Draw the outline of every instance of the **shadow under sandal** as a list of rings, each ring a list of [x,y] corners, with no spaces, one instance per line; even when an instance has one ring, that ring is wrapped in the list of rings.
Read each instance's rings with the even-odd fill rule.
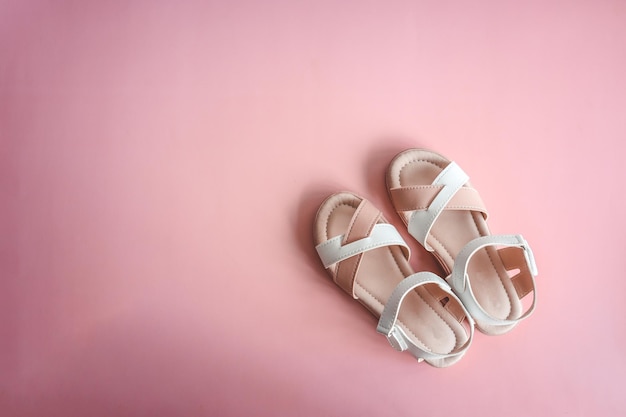
[[[317,251],[326,269],[336,284],[361,303],[379,319],[377,331],[386,336],[390,344],[398,351],[408,351],[420,361],[424,360],[433,366],[444,367],[451,365],[460,359],[470,345],[473,336],[474,324],[469,314],[444,280],[430,272],[414,273],[408,261],[410,253],[408,247],[398,232],[369,201],[349,192],[342,192],[331,196],[322,203],[315,219],[314,238]]]
[[[494,335],[508,332],[521,320],[529,316],[535,308],[536,302],[534,277],[538,274],[531,249],[521,235],[491,235],[486,222],[487,212],[478,193],[468,182],[469,178],[457,164],[434,152],[421,149],[410,149],[397,155],[390,164],[387,174],[387,185],[391,200],[397,212],[408,228],[409,233],[428,250],[434,253],[442,266],[450,274],[446,279],[474,319],[478,328],[484,333]],[[521,299],[532,292],[532,304],[525,309]]]

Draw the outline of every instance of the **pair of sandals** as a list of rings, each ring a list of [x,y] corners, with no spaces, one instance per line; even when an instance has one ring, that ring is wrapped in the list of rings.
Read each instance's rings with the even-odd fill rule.
[[[534,310],[536,302],[534,278],[537,270],[531,249],[521,235],[491,235],[486,223],[487,212],[478,193],[468,182],[469,178],[457,164],[434,152],[422,149],[410,149],[397,155],[390,164],[386,176],[387,186],[394,208],[414,238],[435,256],[448,275],[445,280],[430,272],[414,272],[409,263],[410,249],[400,234],[369,201],[353,193],[341,192],[328,197],[321,205],[316,215],[314,233],[316,249],[325,267],[337,285],[360,302],[379,319],[377,331],[386,336],[393,349],[409,352],[418,359],[436,367],[448,367],[461,359],[471,344],[475,326],[484,333],[494,335],[506,333]],[[532,293],[532,302],[529,307],[522,303],[522,299]]]

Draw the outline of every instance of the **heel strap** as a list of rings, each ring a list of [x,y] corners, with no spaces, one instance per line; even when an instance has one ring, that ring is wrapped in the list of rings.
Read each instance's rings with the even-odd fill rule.
[[[480,325],[505,326],[514,324],[530,316],[534,310],[536,305],[535,283],[534,278],[538,273],[533,253],[526,240],[520,235],[491,235],[478,238],[471,241],[462,249],[456,257],[452,272],[447,279],[453,290],[459,297],[469,312]],[[478,302],[473,292],[467,272],[468,265],[473,255],[481,249],[489,246],[500,246],[504,248],[498,250],[504,266],[507,270],[520,269],[519,273],[511,279],[520,299],[529,293],[533,292],[533,300],[531,305],[523,315],[516,319],[498,319],[488,315]],[[519,248],[521,251],[513,249]]]
[[[472,341],[474,332],[474,322],[469,313],[463,306],[460,299],[452,292],[450,286],[442,279],[436,275],[430,272],[420,272],[411,275],[402,280],[396,287],[385,305],[377,326],[377,332],[384,334],[393,348],[399,351],[409,350],[419,361],[426,360],[437,360],[442,361],[449,360],[465,353]],[[418,287],[427,284],[434,284],[450,295],[451,299],[449,302],[456,302],[461,307],[469,326],[469,337],[465,344],[446,354],[437,353],[423,349],[414,343],[397,323],[398,314],[402,303],[406,296],[413,290]]]

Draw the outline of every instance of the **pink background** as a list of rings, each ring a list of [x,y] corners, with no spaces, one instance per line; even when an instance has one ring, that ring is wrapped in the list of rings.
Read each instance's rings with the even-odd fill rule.
[[[412,415],[435,416],[625,416],[626,359],[624,145],[626,138],[626,2],[619,0],[501,2],[427,1],[92,1],[0,1],[0,416],[357,416]],[[313,252],[310,229],[315,209],[326,195],[345,188],[367,196],[398,224],[384,190],[383,171],[394,153],[415,145],[434,149],[457,161],[468,172],[491,212],[490,226],[495,233],[521,232],[533,244],[539,267],[539,304],[534,316],[501,338],[478,335],[464,360],[449,369],[435,369],[394,351],[375,330],[376,320],[329,281]],[[413,244],[415,269],[438,270],[434,260]]]

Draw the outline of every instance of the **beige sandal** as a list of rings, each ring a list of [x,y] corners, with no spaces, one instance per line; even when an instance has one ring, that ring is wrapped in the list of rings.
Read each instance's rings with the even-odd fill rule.
[[[317,252],[335,283],[365,306],[371,313],[380,318],[377,331],[385,335],[392,346],[399,351],[407,350],[415,357],[437,367],[449,366],[461,358],[471,343],[474,326],[471,317],[445,281],[430,272],[414,273],[408,261],[409,248],[397,231],[370,202],[352,193],[343,192],[331,196],[322,203],[315,220],[314,237]]]
[[[434,254],[449,275],[447,281],[476,321],[478,329],[487,334],[502,334],[512,329],[518,322],[531,314],[536,304],[534,277],[537,273],[533,255],[527,243],[521,235],[496,236],[490,234],[486,221],[487,213],[479,194],[470,185],[468,176],[453,162],[436,153],[421,149],[411,149],[398,154],[390,164],[387,174],[387,185],[393,205],[413,237]],[[521,300],[530,293],[534,294],[532,304],[525,312]]]

